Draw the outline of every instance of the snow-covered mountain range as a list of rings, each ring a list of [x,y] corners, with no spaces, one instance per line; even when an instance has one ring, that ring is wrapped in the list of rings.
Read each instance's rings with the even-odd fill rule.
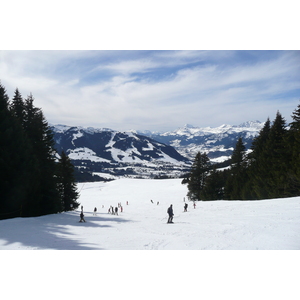
[[[155,140],[172,146],[182,155],[190,159],[194,158],[197,152],[206,152],[211,160],[215,162],[220,162],[229,159],[239,137],[242,137],[244,143],[247,149],[251,147],[253,139],[259,132],[265,124],[259,121],[249,121],[238,125],[223,125],[214,128],[210,127],[206,127],[202,128],[193,126],[188,124],[183,127],[171,132],[162,132],[138,131],[139,134],[143,134]]]
[[[76,167],[92,172],[109,173],[119,175],[135,175],[151,177],[158,175],[180,175],[188,170],[197,152],[206,152],[212,162],[221,162],[229,159],[239,137],[243,137],[243,142],[248,150],[251,146],[253,138],[258,134],[264,124],[258,121],[250,121],[239,125],[224,125],[214,128],[209,127],[201,128],[188,125],[170,132],[161,132],[139,131],[121,132],[106,128],[97,129],[90,127],[86,128],[80,127],[74,127],[63,125],[56,125],[50,126],[54,133],[55,147],[60,154],[62,150],[69,156]]]
[[[161,175],[163,170],[169,169],[182,171],[190,165],[190,161],[185,157],[178,153],[173,147],[154,140],[149,137],[143,136],[133,132],[121,132],[105,128],[99,129],[92,128],[74,127],[63,125],[55,125],[50,127],[54,133],[55,147],[58,153],[65,152],[70,158],[75,166],[93,172],[111,173],[119,175],[128,174],[142,175],[145,174]]]

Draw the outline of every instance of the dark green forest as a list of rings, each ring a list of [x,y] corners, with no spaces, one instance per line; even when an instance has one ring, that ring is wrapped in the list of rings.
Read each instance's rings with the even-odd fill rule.
[[[53,134],[47,122],[41,109],[34,106],[34,99],[31,94],[24,100],[18,89],[15,90],[14,97],[10,100],[3,85],[0,83],[0,170],[1,174],[0,183],[0,219],[19,217],[27,217],[38,216],[76,209],[80,205],[77,201],[79,195],[76,189],[74,177],[74,168],[68,157],[63,152],[60,158],[54,148]]]
[[[211,163],[206,153],[198,153],[195,158],[190,172],[187,177],[183,179],[182,183],[188,185],[188,196],[190,200],[218,200],[222,199],[231,200],[253,200],[279,198],[296,196],[300,196],[300,103],[292,114],[292,121],[289,125],[278,111],[273,122],[268,118],[258,135],[254,139],[252,144],[250,153],[246,154],[246,149],[241,138],[239,138],[233,151],[228,168],[218,169],[218,166]]]

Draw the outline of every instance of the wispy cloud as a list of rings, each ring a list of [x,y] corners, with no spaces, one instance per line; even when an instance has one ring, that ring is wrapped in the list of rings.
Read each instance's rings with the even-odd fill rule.
[[[42,108],[49,122],[85,126],[108,127],[121,130],[134,129],[172,129],[190,123],[199,126],[217,126],[224,123],[236,124],[253,119],[265,121],[267,117],[275,115],[278,108],[287,119],[298,104],[300,97],[300,51],[152,51],[0,51],[0,79],[12,97],[15,88],[18,87],[24,97],[32,91],[36,101],[36,105]]]

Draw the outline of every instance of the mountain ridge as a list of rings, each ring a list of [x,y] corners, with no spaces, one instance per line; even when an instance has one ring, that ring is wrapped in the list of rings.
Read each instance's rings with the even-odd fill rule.
[[[155,175],[175,174],[179,175],[189,170],[191,163],[198,152],[202,153],[206,152],[213,163],[223,162],[231,157],[234,148],[239,137],[241,136],[248,152],[255,137],[265,124],[259,121],[247,121],[239,125],[233,125],[223,124],[217,127],[197,127],[187,124],[172,131],[162,132],[157,132],[133,130],[122,132],[108,128],[100,128],[76,126],[71,126],[59,124],[50,126],[54,134],[55,147],[59,154],[63,151],[68,154],[74,165],[79,169],[84,169],[90,172],[98,172],[114,174],[132,174],[145,176],[150,174]]]
[[[209,158],[214,162],[220,162],[230,158],[232,152],[239,137],[243,137],[242,138],[247,150],[249,150],[252,144],[254,137],[258,135],[259,131],[263,128],[265,122],[255,121],[247,121],[238,125],[233,125],[223,124],[217,127],[194,127],[193,125],[187,124],[173,131],[170,131],[158,133],[144,133],[148,136],[154,139],[172,146],[182,155],[192,160],[199,151],[208,153]]]
[[[156,141],[149,137],[132,132],[122,132],[106,128],[99,128],[75,126],[60,125],[49,125],[54,134],[55,148],[60,155],[63,150],[67,154],[76,168],[91,172],[97,172],[108,173],[116,175],[124,174],[141,175],[145,176],[151,174],[151,176],[160,175],[165,175],[166,169],[170,173],[175,173],[178,175],[186,170],[190,165],[189,159],[178,153],[172,146]]]

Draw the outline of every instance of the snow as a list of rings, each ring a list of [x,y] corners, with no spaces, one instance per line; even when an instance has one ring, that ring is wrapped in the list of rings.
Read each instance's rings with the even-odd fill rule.
[[[49,124],[49,126],[53,127],[54,132],[59,133],[63,133],[71,128],[71,126],[64,125],[58,124],[57,125]]]
[[[195,210],[189,202],[188,212],[183,212],[184,200],[187,190],[179,179],[151,180],[127,179],[123,178],[107,183],[82,183],[77,186],[80,192],[80,201],[84,208],[86,223],[79,223],[79,211],[69,212],[32,218],[17,218],[0,221],[0,250],[11,250],[1,252],[1,291],[5,298],[22,299],[27,294],[32,299],[87,299],[99,297],[107,299],[162,299],[166,298],[183,299],[228,299],[232,300],[249,299],[299,299],[298,278],[295,273],[300,267],[299,251],[173,251],[171,250],[224,249],[300,249],[300,197],[257,201],[226,201],[198,202]],[[106,213],[110,205],[116,206],[118,202],[122,202],[123,212],[116,216]],[[174,208],[174,224],[166,224],[167,217],[166,210],[171,203]],[[50,251],[52,250],[99,250],[95,251]],[[95,205],[98,209],[97,217],[92,215]],[[15,251],[17,250],[45,250],[43,251]],[[128,250],[126,251],[99,251],[101,250]],[[157,249],[165,251],[141,251]]]
[[[211,162],[215,163],[219,163],[223,162],[229,158],[231,157],[228,156],[220,156],[222,157],[214,158],[210,159]]]
[[[74,146],[75,146],[74,141],[75,140],[83,136],[83,135],[82,131],[77,132],[79,133],[75,133],[74,132],[73,137],[72,141],[71,141]]]
[[[70,149],[68,151],[68,155],[70,159],[76,160],[80,159],[81,160],[89,160],[95,162],[110,162],[110,161],[101,157],[98,157],[94,151],[86,147],[78,147],[80,148]]]
[[[79,202],[83,205],[86,223],[79,223],[79,210],[75,211],[32,218],[17,218],[0,221],[0,249],[5,250],[50,250],[54,249],[61,250],[172,250],[242,250],[300,250],[300,197],[255,201],[219,201],[197,202],[195,210],[189,201],[188,212],[183,212],[184,201],[187,191],[186,185],[181,185],[181,179],[156,180],[136,179],[128,179],[124,178],[106,183],[97,182],[79,184],[80,197]],[[111,205],[115,207],[121,201],[124,210],[117,216],[108,214],[108,209]],[[173,203],[174,213],[174,224],[166,224],[167,218],[166,209]],[[97,216],[93,216],[94,207],[98,208]]]

